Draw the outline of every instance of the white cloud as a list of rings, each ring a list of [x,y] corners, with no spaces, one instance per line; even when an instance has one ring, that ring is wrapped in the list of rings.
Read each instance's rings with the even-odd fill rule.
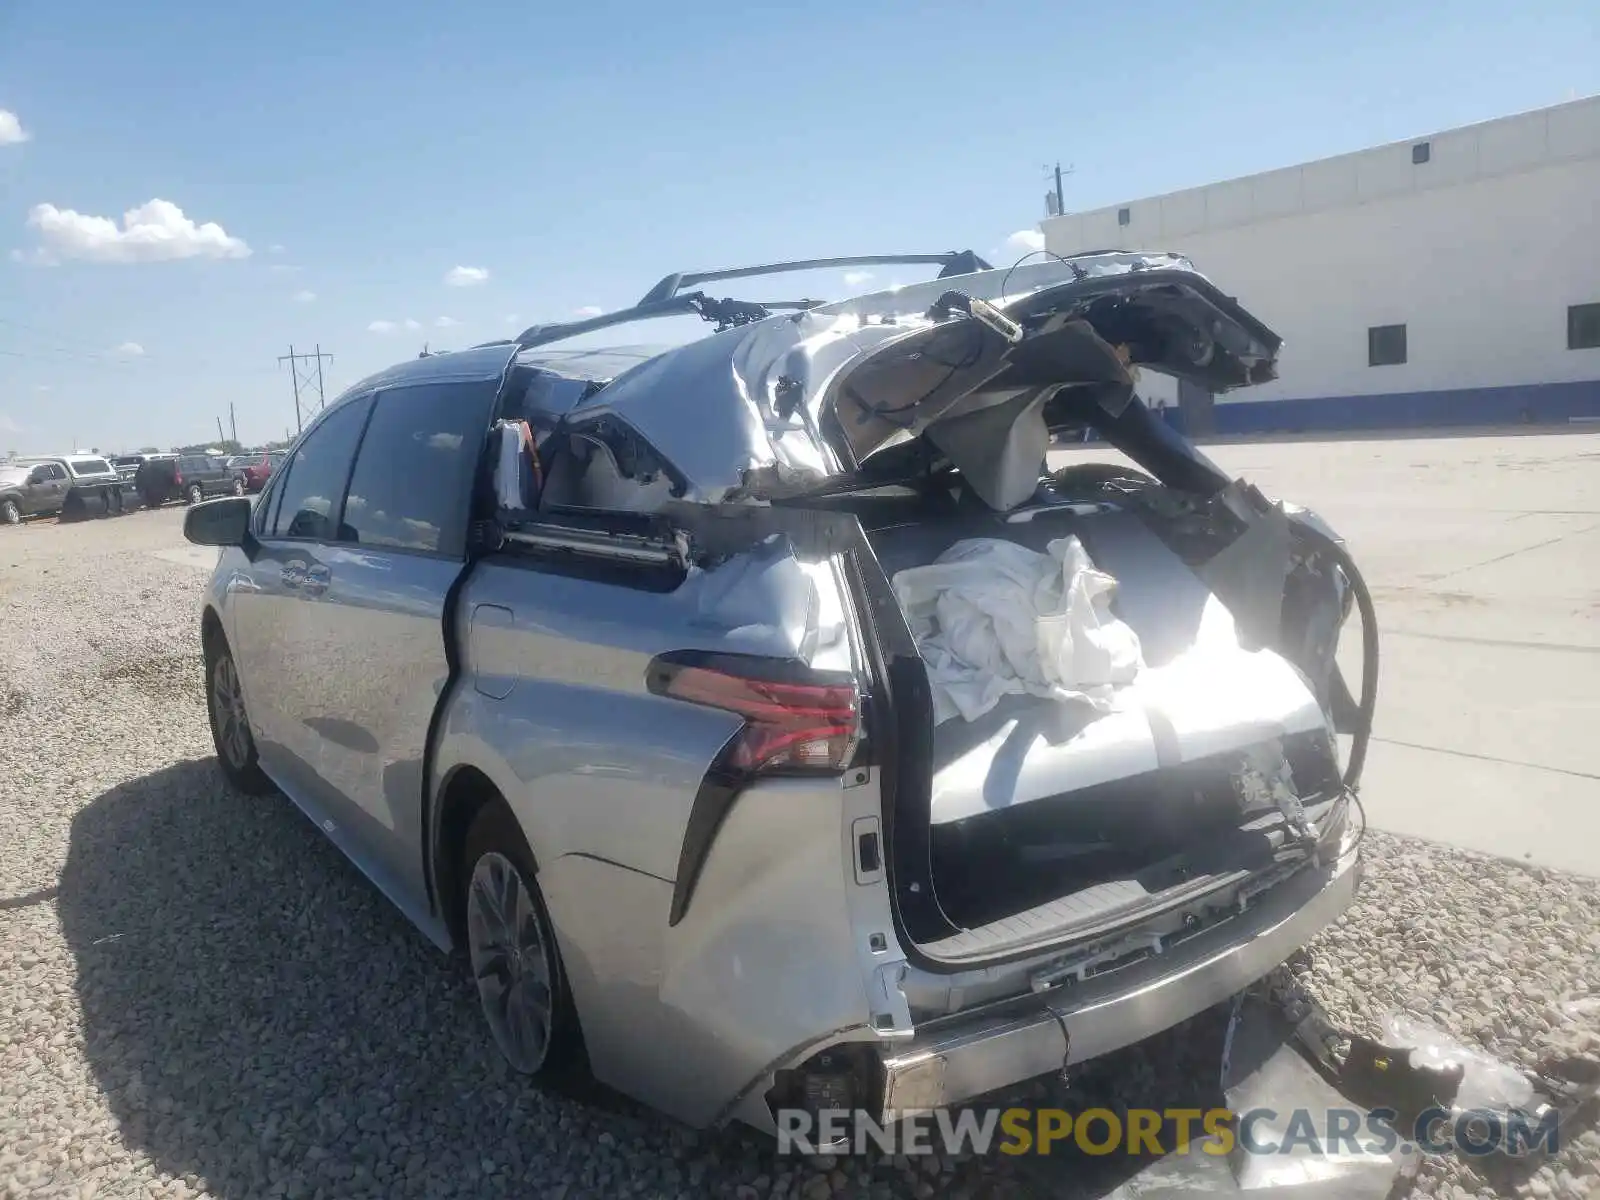
[[[303,268],[297,265],[281,264],[273,264],[268,267],[269,271],[280,274],[289,273],[294,273],[299,271]]]
[[[489,272],[486,268],[466,266],[456,266],[446,273],[444,281],[447,286],[456,287],[465,287],[474,286],[484,283],[489,277]]]
[[[1012,233],[1003,244],[1004,251],[1019,257],[1023,255],[1042,251],[1045,247],[1045,239],[1043,233],[1036,229],[1023,229]]]
[[[115,353],[122,356],[129,357],[135,357],[142,356],[145,352],[141,344],[133,341],[129,341],[119,344],[115,349]]]
[[[268,249],[268,253],[272,255],[282,255],[286,249],[284,245],[280,244],[272,244]]]
[[[395,330],[396,324],[392,321],[382,319],[371,321],[367,327],[369,332],[380,334],[387,334]]]
[[[874,277],[871,272],[861,271],[849,271],[844,274],[844,283],[850,287],[859,287],[871,281]]]
[[[586,305],[575,310],[575,315],[581,318],[587,318],[602,315],[603,309],[597,306],[591,305]]]
[[[317,298],[316,293],[310,290],[303,289],[295,293],[292,298],[296,303],[313,303]]]
[[[30,140],[32,135],[24,129],[18,116],[13,112],[0,108],[0,146],[21,144]]]
[[[111,218],[87,215],[46,203],[33,206],[26,223],[38,231],[44,243],[42,252],[63,258],[102,263],[142,263],[197,258],[233,259],[249,257],[251,250],[243,240],[229,235],[217,222],[195,223],[170,201],[154,199],[123,214],[121,227]]]
[[[421,323],[416,320],[408,317],[404,322],[404,327],[408,330],[414,331],[422,328]]]
[[[461,323],[455,319],[448,316],[439,316],[434,323],[437,328],[450,328],[458,326]]]
[[[520,315],[513,313],[505,316],[504,321],[507,326],[518,326],[521,322]]]

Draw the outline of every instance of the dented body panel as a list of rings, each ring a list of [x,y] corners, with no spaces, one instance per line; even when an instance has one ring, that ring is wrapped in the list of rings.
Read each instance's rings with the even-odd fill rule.
[[[338,756],[306,756],[304,773],[263,767],[439,946],[462,944],[460,814],[489,790],[524,834],[597,1077],[696,1126],[739,1120],[771,1131],[776,1110],[808,1096],[826,1063],[862,1105],[947,1104],[1117,1048],[1182,1020],[1268,971],[1350,904],[1359,872],[1348,796],[1325,738],[1339,707],[1327,673],[1349,598],[1323,528],[1227,477],[1138,400],[1138,372],[1162,369],[1220,391],[1273,377],[1279,339],[1176,255],[1119,253],[970,274],[750,320],[681,347],[563,348],[551,332],[394,366],[354,387],[353,398],[458,381],[498,390],[478,458],[465,553],[418,560],[390,546],[334,544],[322,560],[362,564],[361,594],[287,595],[304,582],[260,572],[291,552],[262,531],[294,460],[268,483],[245,544],[223,553],[207,610],[238,655],[256,738],[270,749],[285,731],[385,729],[406,760],[379,771],[388,830],[340,826]],[[1029,717],[953,750],[934,729],[920,654],[889,582],[896,570],[928,561],[961,532],[1037,545],[1071,530],[1119,581],[1121,613],[1144,641],[1150,669],[1111,714]],[[994,872],[1000,916],[963,913],[946,832],[1000,847],[978,825],[1019,813],[1127,806],[1137,828],[1145,792],[1162,792],[1176,825],[1149,871],[1113,864],[1057,896],[1003,895],[1013,881]],[[251,615],[271,609],[305,639],[337,638],[347,712],[299,712],[312,662],[280,662],[281,631]],[[1050,438],[1087,426],[1150,473],[1044,478]],[[534,443],[537,501],[516,508],[496,484],[504,434],[525,420]],[[371,612],[407,612],[406,641],[389,644]]]

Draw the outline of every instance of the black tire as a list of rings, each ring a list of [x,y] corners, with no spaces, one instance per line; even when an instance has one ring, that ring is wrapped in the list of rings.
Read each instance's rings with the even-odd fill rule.
[[[515,817],[503,802],[495,798],[482,807],[466,834],[459,878],[464,952],[471,972],[474,957],[470,899],[477,868],[486,857],[495,854],[512,865],[530,903],[539,941],[547,950],[550,1003],[549,1029],[541,1062],[534,1070],[518,1064],[502,1045],[483,988],[483,982],[474,977],[485,1022],[499,1054],[510,1069],[540,1084],[567,1084],[582,1078],[584,1062],[581,1028],[548,910],[537,884],[534,857]]]
[[[204,639],[204,656],[206,680],[206,706],[219,766],[229,784],[248,795],[265,795],[274,790],[273,784],[260,769],[257,751],[245,712],[242,694],[237,691],[239,675],[226,639],[219,631],[212,631]],[[231,674],[233,688],[237,696],[236,726],[227,726],[221,714],[230,705],[223,695],[227,685],[219,680],[219,674],[225,671]]]
[[[15,500],[11,499],[0,501],[0,524],[13,525],[18,525],[22,523],[22,514],[19,506]]]
[[[204,491],[201,485],[197,483],[189,486],[187,490],[187,502],[192,505],[201,503],[204,499]]]
[[[244,480],[240,477],[235,476],[232,482],[232,495],[236,496],[243,496],[246,492]]]

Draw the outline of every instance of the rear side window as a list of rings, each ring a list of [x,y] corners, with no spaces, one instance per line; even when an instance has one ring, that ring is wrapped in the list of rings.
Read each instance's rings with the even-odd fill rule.
[[[364,544],[461,557],[464,553],[472,487],[496,392],[496,384],[480,383],[424,384],[380,393],[358,455],[343,516],[343,538]]]
[[[278,490],[279,497],[269,537],[337,541],[338,510],[371,399],[363,398],[331,410],[307,436],[286,465]]]

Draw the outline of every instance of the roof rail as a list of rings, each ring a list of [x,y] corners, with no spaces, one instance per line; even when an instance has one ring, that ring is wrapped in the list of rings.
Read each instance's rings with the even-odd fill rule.
[[[942,266],[939,278],[993,268],[970,250],[919,255],[874,255],[801,260],[703,272],[670,274],[660,281],[640,300],[640,306],[673,298],[685,288],[707,282],[808,270],[850,266],[936,264]]]
[[[722,329],[767,317],[772,310],[806,310],[824,302],[814,300],[754,302],[715,300],[701,292],[684,290],[705,282],[837,267],[928,264],[941,266],[939,278],[993,269],[990,264],[970,250],[918,255],[873,255],[801,260],[702,272],[678,272],[664,277],[633,307],[578,320],[530,327],[514,340],[524,349],[635,321],[683,315],[698,315]]]

